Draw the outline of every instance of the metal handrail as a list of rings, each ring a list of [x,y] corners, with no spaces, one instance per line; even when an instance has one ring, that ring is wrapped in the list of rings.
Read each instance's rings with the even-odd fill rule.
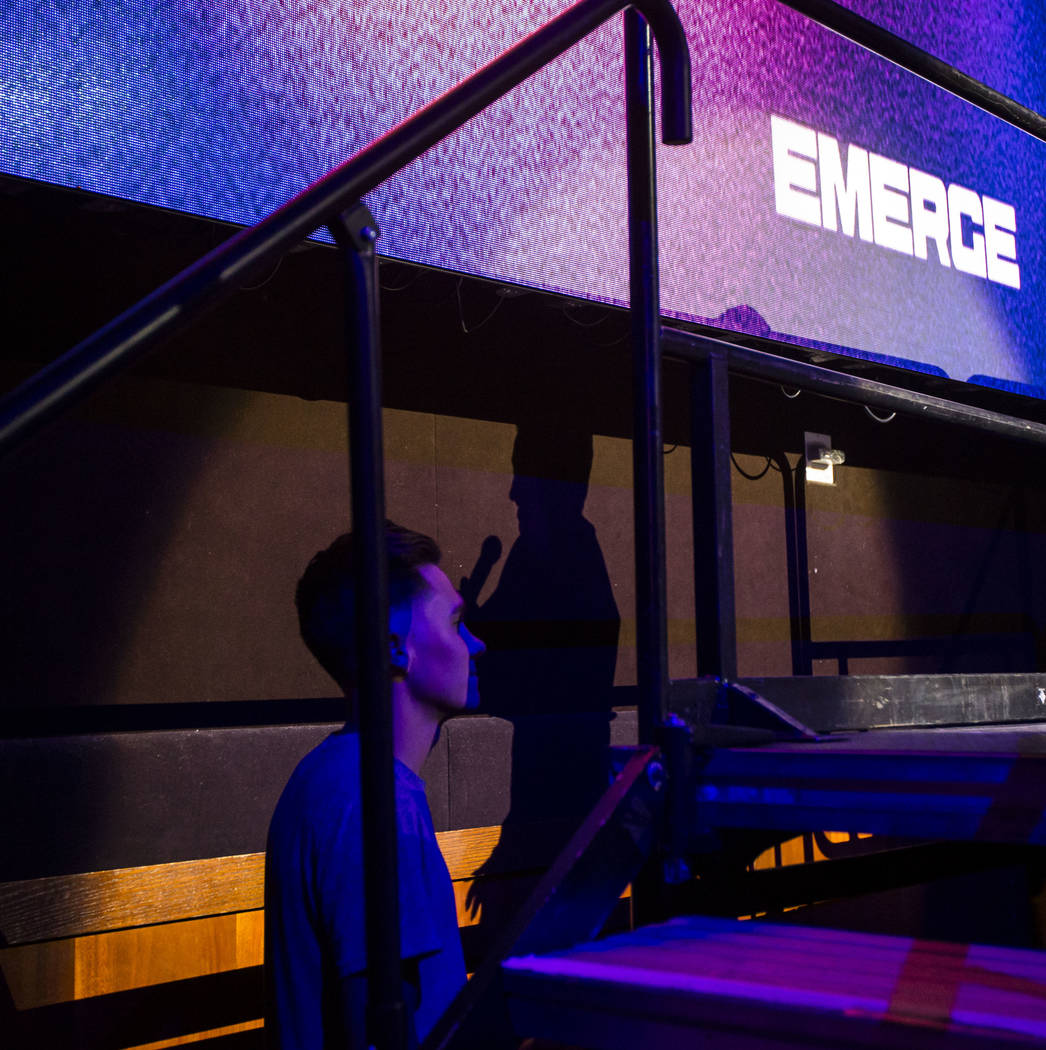
[[[665,327],[663,331],[663,352],[666,357],[691,363],[706,361],[715,356],[724,358],[731,373],[762,381],[807,389],[827,397],[904,413],[918,418],[972,428],[1024,443],[1046,445],[1046,424],[1031,420],[858,376],[705,335]]]
[[[828,29],[992,115],[1041,140],[1046,141],[1046,117],[957,69],[928,52],[832,0],[777,0],[782,4],[795,10]]]
[[[86,395],[102,381],[180,331],[266,269],[290,249],[563,52],[622,9],[633,5],[647,19],[658,43],[662,84],[662,140],[670,145],[689,141],[691,134],[691,90],[689,53],[684,30],[669,0],[582,0],[345,162],[256,225],[237,234],[59,358],[0,400],[0,456],[45,422]]]
[[[388,592],[381,413],[381,380],[375,240],[378,226],[362,203],[362,197],[615,14],[631,6],[626,18],[626,120],[628,125],[630,286],[640,300],[642,319],[634,334],[642,387],[657,390],[661,363],[657,273],[653,138],[651,29],[660,44],[662,79],[662,138],[669,144],[691,140],[690,62],[685,33],[669,0],[581,0],[576,5],[382,137],[254,227],[241,232],[29,380],[0,403],[0,454],[133,360],[188,325],[323,224],[330,228],[345,255],[353,526],[357,538],[360,771],[368,970],[367,1041],[381,1050],[403,1050],[408,1042],[408,1014],[401,987],[399,893],[391,873],[398,871],[391,678],[388,662]],[[646,709],[663,718],[668,659],[640,661],[641,685],[648,680]],[[664,538],[654,532],[637,545],[637,575],[664,578]],[[653,622],[646,647],[667,654],[664,630],[640,609],[638,619]],[[655,398],[650,406],[651,432],[641,435],[660,449],[660,404]],[[643,488],[645,502],[658,506],[664,501],[660,474]],[[641,162],[643,172],[638,181],[633,167]]]

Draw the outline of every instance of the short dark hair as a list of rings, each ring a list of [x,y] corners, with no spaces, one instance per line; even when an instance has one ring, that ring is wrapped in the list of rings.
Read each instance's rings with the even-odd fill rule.
[[[356,631],[356,546],[352,532],[340,536],[312,558],[297,586],[295,598],[302,638],[320,664],[347,694],[357,683]],[[431,537],[386,520],[385,537],[388,564],[390,613],[413,599],[428,584],[418,570],[424,564],[438,564],[441,556],[440,548]]]

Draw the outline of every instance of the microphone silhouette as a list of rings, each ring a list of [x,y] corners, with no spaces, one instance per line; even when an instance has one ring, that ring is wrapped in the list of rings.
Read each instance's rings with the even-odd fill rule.
[[[482,543],[480,552],[473,570],[469,576],[462,578],[459,588],[459,592],[466,603],[467,611],[474,611],[477,606],[479,596],[494,566],[501,557],[503,548],[500,539],[494,535],[490,535]]]

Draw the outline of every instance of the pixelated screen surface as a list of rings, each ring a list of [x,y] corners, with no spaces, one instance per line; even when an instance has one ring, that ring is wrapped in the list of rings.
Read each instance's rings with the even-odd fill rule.
[[[1046,352],[1038,345],[1046,308],[1046,263],[1036,236],[1046,218],[1041,174],[1046,168],[1046,146],[770,0],[677,0],[694,59],[695,139],[687,147],[658,147],[662,306],[666,314],[878,358],[1046,396]],[[459,0],[67,0],[15,0],[0,12],[1,171],[242,223],[252,223],[569,5],[561,0],[502,0],[480,5]],[[388,256],[619,304],[627,300],[621,26],[618,17],[371,194],[367,201],[382,227],[381,251]],[[846,5],[1027,104],[1039,107],[1043,93],[1036,67],[1046,17],[1034,2],[849,0]]]
[[[1040,113],[1046,113],[1046,82],[1041,74],[1041,57],[1046,47],[1046,12],[1037,0],[912,0],[841,0],[842,5],[923,49],[1003,94]]]

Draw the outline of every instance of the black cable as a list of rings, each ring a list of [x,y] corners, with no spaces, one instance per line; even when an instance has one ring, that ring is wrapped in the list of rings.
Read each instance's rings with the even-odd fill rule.
[[[767,474],[773,465],[772,458],[769,456],[765,457],[767,461],[765,466],[761,472],[757,474],[750,474],[743,469],[738,463],[734,453],[731,451],[731,460],[736,470],[745,478],[752,481],[759,480]]]

